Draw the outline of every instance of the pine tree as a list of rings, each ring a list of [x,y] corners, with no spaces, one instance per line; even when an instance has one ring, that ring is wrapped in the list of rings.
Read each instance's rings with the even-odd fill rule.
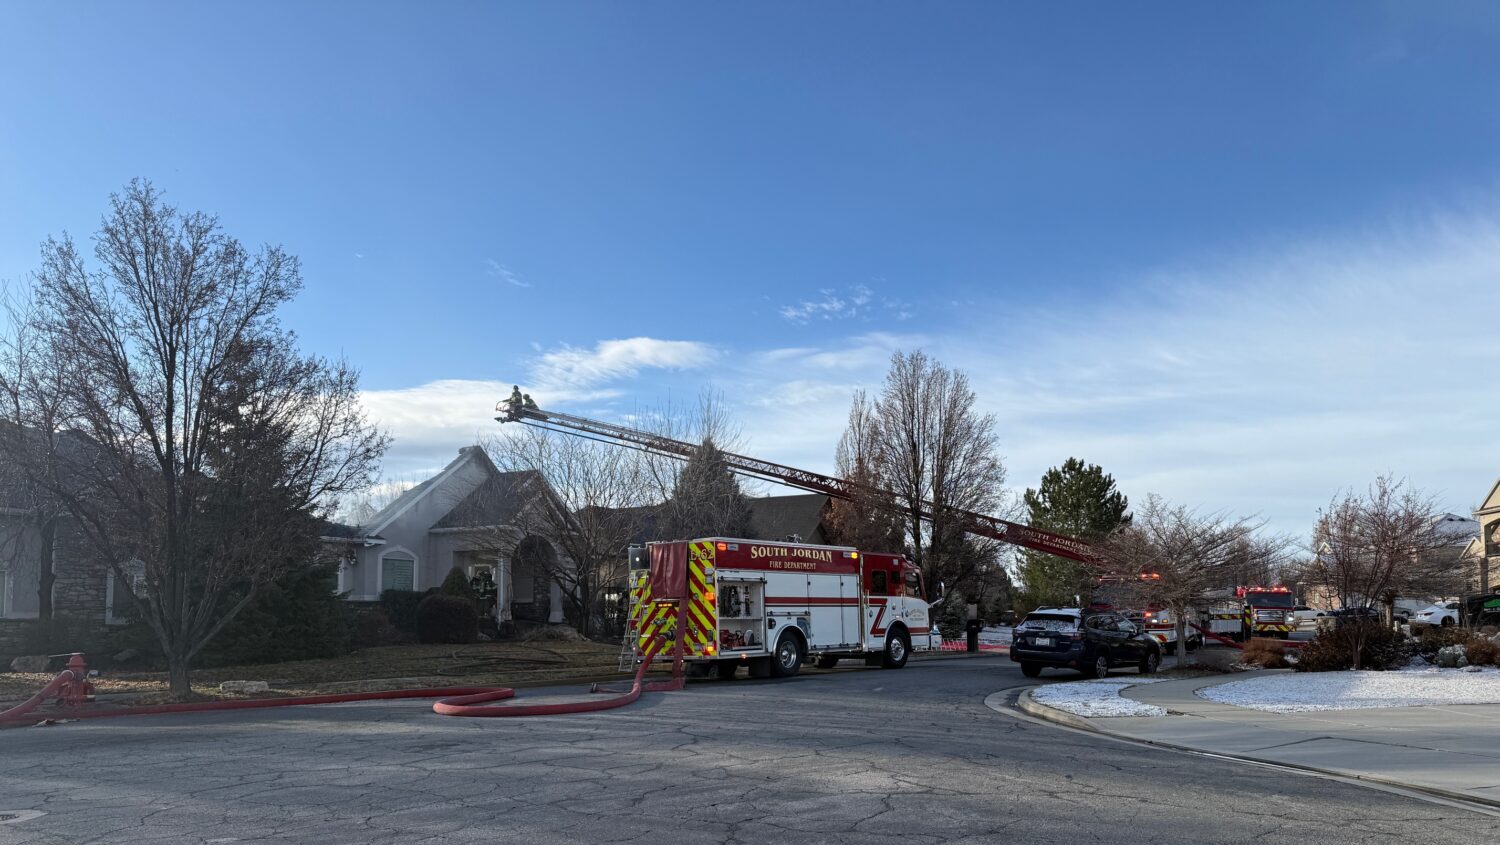
[[[1038,488],[1025,490],[1024,499],[1031,527],[1064,534],[1092,543],[1100,543],[1118,527],[1129,522],[1127,497],[1116,489],[1115,480],[1099,466],[1071,457],[1060,467],[1053,467],[1045,473]],[[1083,564],[1058,556],[1027,552],[1022,554],[1019,571],[1028,604],[1045,606],[1071,604],[1076,596],[1087,595],[1094,581]]]
[[[722,453],[711,440],[705,440],[683,467],[676,479],[664,522],[663,538],[682,539],[713,536],[736,537],[749,537],[751,532],[749,504],[723,457]]]

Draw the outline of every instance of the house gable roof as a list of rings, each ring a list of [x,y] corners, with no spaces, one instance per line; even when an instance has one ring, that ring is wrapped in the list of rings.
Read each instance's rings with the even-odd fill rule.
[[[465,465],[472,461],[480,461],[491,476],[498,472],[479,446],[468,446],[460,449],[457,457],[438,473],[404,492],[374,515],[363,528],[368,534],[377,535],[402,515],[439,488]]]
[[[432,526],[433,529],[453,529],[491,527],[509,524],[521,513],[527,502],[525,488],[534,482],[542,480],[540,473],[534,470],[509,472],[495,472]]]
[[[756,538],[772,540],[782,540],[794,534],[810,542],[822,524],[823,515],[830,498],[824,494],[813,493],[753,498],[748,500],[751,511],[751,530]]]
[[[1488,515],[1496,513],[1500,513],[1500,479],[1497,479],[1491,490],[1481,506],[1473,514],[1477,517],[1483,515]]]

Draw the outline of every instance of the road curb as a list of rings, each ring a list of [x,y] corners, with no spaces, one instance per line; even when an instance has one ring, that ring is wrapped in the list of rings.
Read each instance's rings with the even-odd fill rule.
[[[1448,801],[1477,805],[1494,810],[1500,810],[1500,800],[1434,787],[1409,783],[1379,776],[1281,761],[1249,755],[1220,751],[1182,744],[1142,738],[1120,733],[1101,726],[1092,720],[1035,702],[1030,696],[1034,686],[1023,689],[1016,701],[1017,707],[1026,714],[1064,726],[1120,740],[1172,750],[1255,764],[1296,770],[1369,783],[1425,794]]]

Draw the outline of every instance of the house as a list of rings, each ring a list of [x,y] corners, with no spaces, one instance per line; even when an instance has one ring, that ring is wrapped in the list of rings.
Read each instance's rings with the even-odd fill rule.
[[[561,587],[552,574],[574,565],[544,526],[557,521],[536,518],[535,509],[558,506],[544,479],[536,471],[500,472],[477,445],[461,448],[456,458],[434,476],[409,489],[358,526],[330,524],[321,539],[341,552],[337,589],[351,601],[376,602],[385,590],[423,591],[440,585],[452,568],[458,567],[470,578],[487,571],[497,584],[496,619],[562,623],[566,615]]]
[[[830,544],[831,534],[827,520],[832,498],[825,494],[810,493],[752,498],[748,500],[751,511],[751,532],[754,539],[788,541],[795,537],[797,542],[819,545]]]
[[[38,620],[50,616],[53,631],[74,641],[101,644],[128,621],[131,604],[125,590],[116,590],[114,570],[88,553],[69,516],[39,508],[24,495],[22,486],[7,478],[0,481],[0,655],[11,656],[48,646],[31,635]],[[144,571],[126,565],[126,571],[143,580]]]
[[[1500,480],[1497,480],[1481,505],[1472,514],[1479,523],[1479,536],[1469,550],[1467,556],[1470,563],[1474,588],[1477,593],[1488,594],[1494,587],[1491,575],[1492,563],[1500,559]]]

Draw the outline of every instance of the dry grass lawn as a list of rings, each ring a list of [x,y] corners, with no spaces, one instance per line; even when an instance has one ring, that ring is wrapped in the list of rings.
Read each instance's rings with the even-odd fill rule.
[[[366,649],[338,658],[194,670],[194,691],[205,698],[244,698],[219,692],[218,683],[227,680],[265,680],[271,685],[270,696],[280,696],[441,686],[486,686],[509,685],[618,674],[618,647],[589,642],[548,642],[538,643],[489,643],[469,645],[403,645]],[[93,680],[100,695],[128,694],[131,702],[148,703],[166,699],[167,681],[165,672],[110,671]],[[55,675],[36,673],[0,673],[0,703],[24,700],[46,684]]]

